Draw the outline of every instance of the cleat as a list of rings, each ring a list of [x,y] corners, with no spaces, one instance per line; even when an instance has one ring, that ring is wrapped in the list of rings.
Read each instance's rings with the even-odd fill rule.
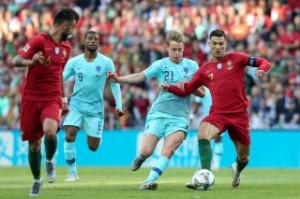
[[[40,192],[42,184],[42,180],[34,180],[34,182],[33,182],[31,190],[29,196],[38,196]]]
[[[185,184],[185,186],[186,188],[196,190],[196,188],[193,184],[192,182],[189,182]]]
[[[53,183],[56,179],[56,173],[54,165],[52,161],[46,161],[46,166],[47,180],[49,183]]]
[[[136,157],[133,161],[131,165],[131,170],[134,171],[138,170],[146,159],[142,159],[141,157]]]
[[[155,182],[146,182],[142,184],[139,189],[142,190],[156,190],[158,188],[158,184]]]
[[[78,180],[79,180],[79,178],[77,174],[68,174],[70,175],[66,178],[65,182],[74,182]]]
[[[237,172],[237,163],[233,163],[231,166],[232,172],[232,178],[233,178],[232,182],[232,186],[233,188],[237,188],[239,186],[240,182],[240,173]]]

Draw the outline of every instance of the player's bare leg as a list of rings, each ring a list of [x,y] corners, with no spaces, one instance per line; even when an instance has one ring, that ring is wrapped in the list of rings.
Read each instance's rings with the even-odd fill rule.
[[[248,145],[241,144],[241,143],[237,141],[233,141],[237,152],[237,156],[235,164],[234,162],[231,167],[233,176],[231,177],[233,178],[232,182],[232,186],[235,188],[239,186],[240,185],[241,173],[243,170],[247,165],[249,160],[249,156],[250,146]]]

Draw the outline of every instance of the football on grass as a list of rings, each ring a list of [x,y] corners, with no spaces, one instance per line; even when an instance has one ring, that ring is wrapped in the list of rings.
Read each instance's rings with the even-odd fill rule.
[[[211,171],[204,169],[202,169],[195,172],[192,178],[192,182],[194,186],[197,190],[208,190],[212,188],[214,186],[215,182],[215,177]]]

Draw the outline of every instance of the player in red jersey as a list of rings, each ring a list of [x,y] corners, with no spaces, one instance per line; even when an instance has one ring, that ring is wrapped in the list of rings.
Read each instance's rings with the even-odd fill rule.
[[[65,8],[56,13],[53,24],[48,33],[41,33],[32,38],[19,52],[17,56],[12,60],[12,64],[17,67],[28,67],[28,73],[26,79],[26,83],[21,103],[21,128],[23,141],[28,140],[29,146],[29,151],[28,155],[29,163],[34,180],[30,194],[30,196],[38,196],[42,183],[40,175],[41,171],[40,167],[41,163],[41,138],[45,135],[44,141],[46,153],[46,160],[47,180],[51,183],[55,181],[56,175],[54,166],[52,159],[56,151],[57,145],[57,139],[56,134],[60,118],[68,112],[67,98],[63,97],[64,95],[62,73],[71,51],[70,43],[66,41],[72,34],[76,26],[79,16],[73,9]]]
[[[240,175],[242,171],[246,166],[249,160],[250,141],[249,126],[249,117],[247,111],[247,100],[244,85],[244,70],[245,66],[250,66],[257,67],[256,76],[261,79],[270,68],[270,63],[266,60],[261,58],[253,57],[243,53],[238,53],[234,52],[226,54],[226,49],[227,43],[224,31],[218,29],[211,32],[209,39],[209,45],[211,49],[212,61],[206,63],[201,66],[192,79],[187,83],[183,82],[177,86],[175,85],[163,84],[159,87],[165,91],[171,92],[180,96],[185,96],[196,90],[199,86],[204,85],[210,90],[212,97],[212,104],[209,115],[201,122],[198,134],[199,155],[203,169],[211,170],[212,150],[210,144],[210,140],[214,139],[223,132],[227,130],[235,146],[237,154],[236,162],[232,164],[233,177],[232,186],[238,188],[240,181]],[[193,183],[187,183],[185,187],[194,189]]]

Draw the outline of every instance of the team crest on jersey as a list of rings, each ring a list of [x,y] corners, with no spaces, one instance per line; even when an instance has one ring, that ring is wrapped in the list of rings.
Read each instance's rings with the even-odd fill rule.
[[[59,47],[55,47],[55,54],[58,55],[60,51]]]
[[[232,70],[234,66],[232,65],[232,61],[230,59],[227,63],[227,65],[226,69],[228,70]]]
[[[222,68],[222,64],[220,63],[218,63],[217,66],[218,69],[221,69]]]
[[[96,76],[99,77],[100,77],[101,66],[96,66],[95,69],[96,67],[96,72],[97,72]]]
[[[183,70],[186,75],[189,71],[189,68],[188,67],[184,67]]]
[[[28,44],[27,44],[23,47],[23,51],[26,52],[30,49],[30,45]]]

